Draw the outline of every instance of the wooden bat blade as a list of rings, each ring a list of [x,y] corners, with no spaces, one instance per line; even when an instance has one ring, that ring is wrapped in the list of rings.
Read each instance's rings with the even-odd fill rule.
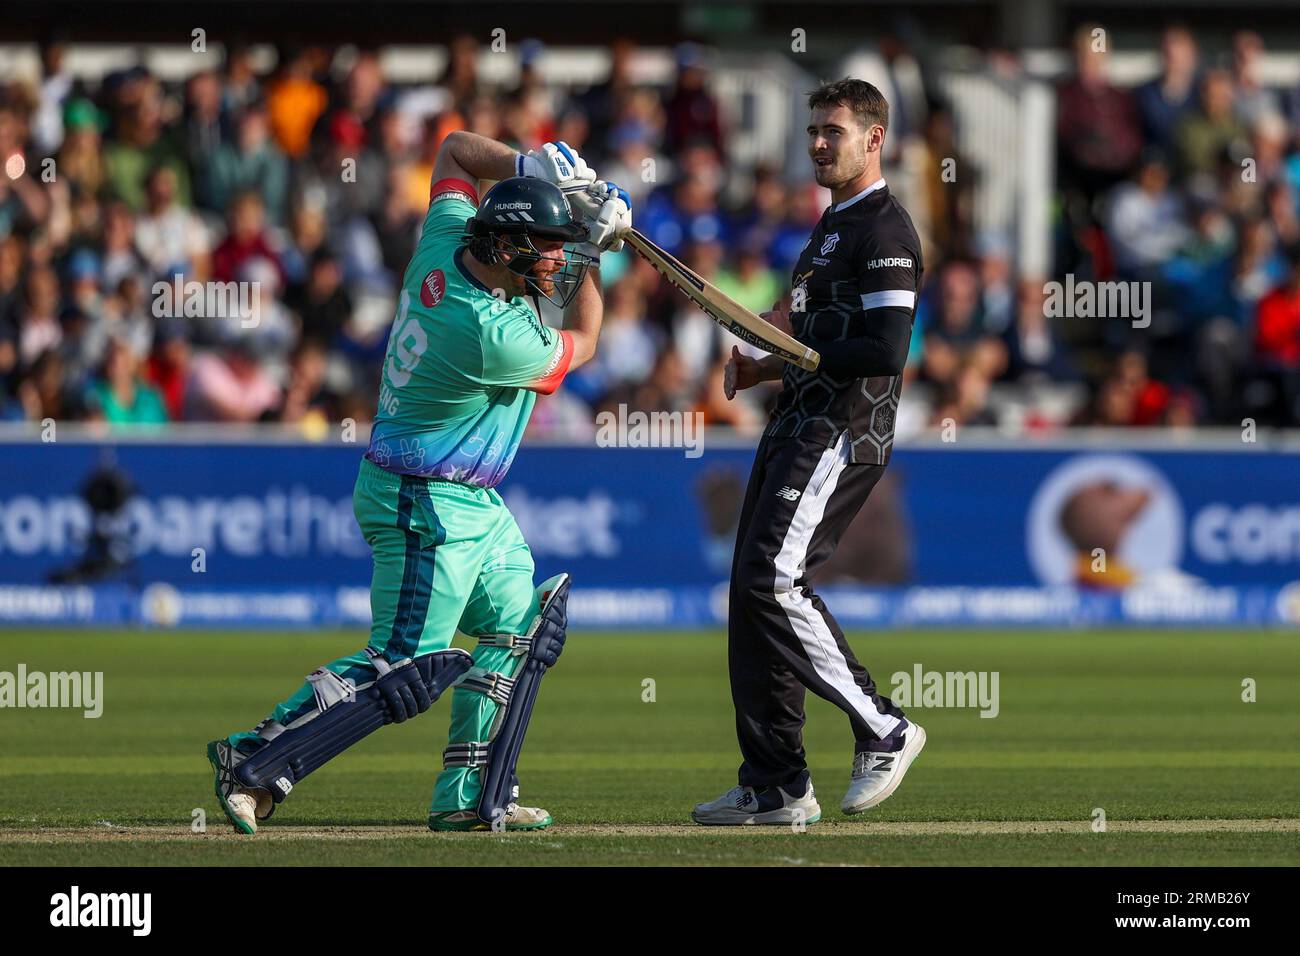
[[[633,228],[623,237],[671,283],[726,329],[744,341],[808,371],[816,371],[820,361],[819,353],[803,344],[738,303]]]

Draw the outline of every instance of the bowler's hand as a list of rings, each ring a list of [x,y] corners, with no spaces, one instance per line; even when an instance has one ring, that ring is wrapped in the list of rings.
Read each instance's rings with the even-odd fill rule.
[[[724,395],[729,400],[733,400],[737,391],[750,388],[762,381],[760,362],[740,352],[737,346],[733,346],[732,353],[724,369]]]

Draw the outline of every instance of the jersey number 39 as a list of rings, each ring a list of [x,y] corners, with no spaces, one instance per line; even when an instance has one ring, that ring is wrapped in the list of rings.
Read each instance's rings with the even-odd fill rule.
[[[411,375],[427,348],[428,344],[427,334],[421,326],[417,317],[408,317],[410,299],[408,291],[403,290],[401,294],[401,305],[389,345],[387,361],[387,375],[394,387],[403,387],[410,381]]]

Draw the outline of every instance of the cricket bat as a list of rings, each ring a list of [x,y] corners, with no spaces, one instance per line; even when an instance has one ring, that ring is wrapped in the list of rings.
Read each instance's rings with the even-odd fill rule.
[[[818,352],[804,345],[736,302],[633,228],[623,236],[651,265],[725,329],[744,341],[808,371],[816,371],[821,357]]]

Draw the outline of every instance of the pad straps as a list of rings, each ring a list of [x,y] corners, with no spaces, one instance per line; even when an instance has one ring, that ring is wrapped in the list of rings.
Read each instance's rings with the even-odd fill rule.
[[[486,767],[488,760],[489,744],[485,742],[464,742],[447,745],[443,753],[443,768],[463,767],[468,768]]]
[[[515,684],[515,680],[499,672],[488,671],[476,666],[471,668],[457,684],[459,688],[485,695],[498,704],[504,706],[508,703]]]
[[[492,647],[512,649],[517,655],[526,653],[531,646],[533,641],[532,635],[522,635],[502,633],[477,636],[477,640],[480,647]]]

